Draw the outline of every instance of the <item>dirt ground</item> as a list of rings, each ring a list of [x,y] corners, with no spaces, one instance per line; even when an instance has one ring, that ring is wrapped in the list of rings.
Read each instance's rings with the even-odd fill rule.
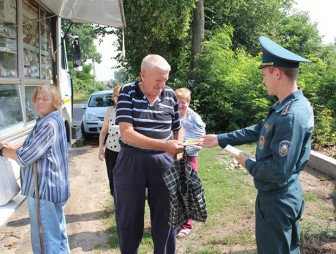
[[[71,253],[115,253],[106,247],[110,239],[108,216],[112,211],[111,207],[112,199],[108,191],[108,182],[105,167],[105,163],[97,159],[97,154],[98,148],[96,144],[79,147],[73,147],[69,149],[70,159],[70,174],[71,196],[66,207],[67,231],[70,243]],[[32,253],[31,248],[30,240],[29,219],[26,201],[18,209],[1,228],[0,233],[0,253],[6,254],[9,253]],[[304,171],[301,178],[304,190],[324,199],[327,204],[335,209],[336,205],[332,199],[332,193],[335,192],[335,182],[327,177],[313,170]],[[323,245],[324,249],[321,251],[310,248],[313,252],[306,251],[305,253],[336,253],[336,241],[334,236],[333,240]],[[314,213],[316,207],[312,206],[307,206],[304,216],[309,216]],[[178,240],[178,248],[184,244],[188,244],[188,239]],[[235,249],[235,253],[245,253],[244,251]],[[335,219],[331,217],[331,223],[335,223]],[[197,223],[195,226],[195,232],[197,229]]]

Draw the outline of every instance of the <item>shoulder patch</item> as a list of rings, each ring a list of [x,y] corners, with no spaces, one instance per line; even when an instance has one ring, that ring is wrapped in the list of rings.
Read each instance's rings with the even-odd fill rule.
[[[281,157],[283,157],[287,156],[290,150],[291,145],[291,141],[285,140],[284,140],[280,142],[279,147],[279,153]]]
[[[264,127],[267,133],[269,130],[270,126],[268,122],[266,121],[264,125]]]
[[[265,138],[266,137],[262,136],[259,138],[259,147],[261,151],[264,147],[265,142]]]

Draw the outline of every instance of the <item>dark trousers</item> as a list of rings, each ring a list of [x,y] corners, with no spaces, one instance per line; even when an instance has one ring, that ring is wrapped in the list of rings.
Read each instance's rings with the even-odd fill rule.
[[[114,177],[114,195],[116,210],[116,219],[117,229],[121,254],[136,254],[142,239],[144,228],[144,218],[146,195],[145,191],[148,187],[148,202],[150,210],[151,228],[151,232],[154,245],[154,254],[171,254],[175,253],[176,237],[176,230],[172,228],[168,225],[169,211],[169,191],[161,175],[172,166],[173,160],[172,156],[166,153],[128,148],[122,147],[117,159],[117,163],[113,171]]]
[[[105,160],[107,169],[107,173],[109,181],[110,192],[113,197],[114,188],[113,179],[113,170],[116,164],[118,154],[120,153],[111,150],[107,148],[105,150]]]
[[[258,192],[256,203],[256,235],[258,254],[266,254],[270,253],[275,254],[296,254],[300,253],[300,219],[304,210],[304,199],[302,193],[301,187],[299,183],[295,183],[286,190],[275,192]]]

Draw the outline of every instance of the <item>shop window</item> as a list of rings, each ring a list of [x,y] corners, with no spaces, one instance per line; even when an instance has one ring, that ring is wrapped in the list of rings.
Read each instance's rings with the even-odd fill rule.
[[[41,33],[40,31],[41,45],[41,78],[44,79],[53,79],[52,70],[53,70],[52,63],[52,55],[54,50],[53,46],[52,27],[52,21],[51,19],[45,11],[41,11],[41,22],[40,27]]]
[[[35,106],[32,102],[32,98],[34,93],[38,87],[39,86],[26,86],[25,89],[25,103],[26,117],[26,121],[29,122],[37,119],[38,117],[38,115],[36,111]]]
[[[51,16],[46,13],[43,9],[39,10],[39,6],[35,1],[29,0],[25,0],[23,6],[23,30],[24,36],[23,40],[24,54],[24,77],[30,78],[53,79],[52,70],[52,56],[51,52],[53,51],[52,25]]]
[[[1,104],[0,111],[0,130],[6,128],[23,121],[23,115],[21,109],[21,103],[19,90],[19,86],[17,85],[0,85],[0,106]]]
[[[17,53],[17,33],[16,10],[16,0],[0,0],[0,78],[9,78],[18,76]]]

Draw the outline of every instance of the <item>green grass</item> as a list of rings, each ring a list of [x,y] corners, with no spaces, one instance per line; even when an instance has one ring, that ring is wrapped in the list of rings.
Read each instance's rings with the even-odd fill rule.
[[[316,194],[308,192],[305,192],[304,195],[305,201],[310,202],[316,202],[318,200],[318,196]]]
[[[88,99],[90,96],[91,95],[81,94],[74,94],[73,103],[77,104],[82,103],[86,103]]]

